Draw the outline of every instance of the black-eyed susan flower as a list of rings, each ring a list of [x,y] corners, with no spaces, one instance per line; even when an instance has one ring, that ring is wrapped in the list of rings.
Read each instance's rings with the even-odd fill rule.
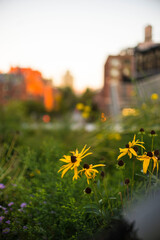
[[[133,140],[133,141],[128,143],[127,145],[126,143],[126,148],[119,148],[120,152],[120,154],[117,159],[118,160],[122,157],[128,154],[128,155],[131,159],[133,154],[135,156],[137,157],[137,153],[135,147],[135,146],[139,146],[145,149],[143,145],[141,145],[145,143],[143,142],[138,141],[140,140],[135,140],[136,136],[135,134]]]
[[[99,172],[97,169],[93,169],[97,167],[106,166],[103,164],[98,164],[93,166],[92,164],[88,165],[90,164],[84,164],[83,167],[84,168],[77,173],[81,173],[82,175],[83,171],[87,179],[87,183],[89,184],[89,179],[94,179],[96,175],[96,173],[100,173]]]
[[[159,166],[158,162],[158,158],[159,157],[155,156],[154,151],[152,152],[145,152],[142,156],[138,156],[137,159],[141,161],[143,161],[143,173],[146,174],[151,160],[153,160],[153,170],[152,170],[153,172],[156,166],[157,168],[157,173],[158,171]]]
[[[78,178],[78,167],[80,166],[80,162],[81,162],[83,158],[93,153],[89,152],[88,154],[87,152],[90,148],[90,147],[86,149],[86,144],[80,153],[79,153],[77,149],[76,149],[75,153],[74,151],[71,151],[72,155],[73,156],[68,156],[64,155],[63,158],[62,158],[59,160],[68,164],[62,166],[59,170],[58,172],[62,171],[62,173],[61,177],[62,179],[64,175],[69,169],[74,170],[74,173],[73,180]]]

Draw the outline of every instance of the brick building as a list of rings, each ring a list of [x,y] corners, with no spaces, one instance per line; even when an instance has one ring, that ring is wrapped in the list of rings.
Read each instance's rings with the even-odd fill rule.
[[[96,99],[101,110],[108,115],[115,115],[121,112],[123,108],[131,107],[135,104],[136,100],[134,96],[135,83],[138,90],[141,96],[148,94],[148,97],[153,91],[155,92],[160,91],[160,78],[155,77],[155,75],[160,74],[160,43],[154,43],[152,40],[152,28],[150,25],[145,28],[145,37],[144,42],[133,48],[128,48],[122,51],[116,56],[109,55],[104,66],[104,84],[102,90],[97,94]],[[142,94],[142,89],[145,85],[145,92],[146,93]],[[150,84],[151,81],[154,84]]]
[[[15,67],[17,68],[11,68],[9,72],[9,73],[4,74],[0,74],[0,104],[6,104],[10,101],[15,100],[33,100],[42,102],[45,106],[46,110],[51,111],[54,107],[54,93],[53,89],[52,82],[51,80],[46,80],[44,79],[39,71],[32,70],[31,68],[21,68]]]

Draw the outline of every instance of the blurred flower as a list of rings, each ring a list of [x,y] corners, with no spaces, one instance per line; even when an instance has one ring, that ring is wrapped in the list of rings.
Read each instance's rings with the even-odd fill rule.
[[[0,223],[2,223],[2,222],[5,217],[4,216],[0,216]]]
[[[41,174],[41,171],[37,169],[34,171],[38,174]]]
[[[160,96],[156,93],[153,93],[151,96],[152,101],[153,100],[157,100],[159,97]]]
[[[92,188],[88,187],[84,190],[85,193],[90,194],[92,190],[90,189]]]
[[[138,110],[137,110],[133,108],[125,108],[122,110],[122,114],[124,117],[129,116],[137,116],[139,114]]]
[[[30,177],[34,177],[34,173],[32,171],[29,175]]]
[[[79,110],[83,110],[84,106],[84,104],[83,103],[79,103],[76,105],[76,109]]]
[[[4,233],[5,234],[10,232],[10,228],[6,228],[4,229],[3,229],[2,233]]]
[[[89,112],[83,112],[82,115],[82,117],[86,119],[89,118],[89,114],[90,116]]]
[[[152,173],[157,165],[157,171],[158,173],[159,166],[158,161],[158,157],[154,155],[154,151],[152,152],[145,152],[142,156],[138,156],[137,159],[141,161],[143,161],[143,173],[146,174],[150,163],[151,158],[152,159],[154,163],[153,166],[153,168]]]
[[[25,203],[23,203],[19,206],[22,208],[26,207],[28,205]]]
[[[145,149],[143,145],[141,145],[145,143],[143,142],[138,141],[140,140],[135,140],[136,136],[135,134],[133,140],[133,141],[128,143],[127,145],[126,143],[126,148],[119,148],[120,152],[121,152],[117,159],[117,160],[124,156],[124,155],[128,154],[129,157],[132,158],[132,154],[135,156],[137,156],[137,152],[134,150],[134,146],[139,146]]]
[[[156,135],[156,132],[153,130],[151,130],[150,134],[152,135]]]
[[[88,165],[90,164],[84,164],[83,167],[83,169],[78,172],[78,174],[81,173],[82,175],[83,171],[87,179],[87,183],[89,184],[89,179],[94,179],[96,175],[96,173],[100,172],[99,171],[95,169],[92,169],[97,167],[106,166],[103,164],[98,164],[93,166],[92,164]]]
[[[6,186],[2,183],[0,183],[0,189],[4,189],[5,187]]]
[[[8,210],[7,209],[4,213],[4,214],[8,214]]]
[[[127,180],[126,178],[124,182],[127,186],[130,182],[130,181],[127,177]]]
[[[6,223],[9,224],[10,224],[10,220],[7,220]]]
[[[13,203],[15,202],[10,202],[8,205],[9,207],[15,204]]]
[[[27,226],[23,226],[24,231],[26,228],[27,230]]]
[[[101,116],[101,121],[104,122],[105,122],[107,118],[106,117],[104,113],[102,111]]]
[[[121,135],[118,133],[110,133],[108,136],[108,138],[111,139],[109,140],[114,139],[118,141],[121,140]]]
[[[43,115],[43,119],[42,117],[44,123],[46,123],[50,122],[50,116],[48,115]]]
[[[61,177],[62,179],[64,175],[69,169],[74,169],[74,173],[73,180],[78,178],[78,168],[83,158],[93,153],[89,152],[91,153],[86,153],[90,148],[90,147],[86,149],[85,150],[86,146],[86,144],[80,153],[79,153],[77,149],[76,149],[75,153],[74,151],[71,151],[72,155],[73,156],[68,156],[64,155],[63,158],[62,158],[59,160],[68,164],[62,166],[59,170],[58,172],[62,171],[63,170]]]
[[[91,107],[89,106],[85,106],[84,108],[84,112],[90,112],[91,111]]]

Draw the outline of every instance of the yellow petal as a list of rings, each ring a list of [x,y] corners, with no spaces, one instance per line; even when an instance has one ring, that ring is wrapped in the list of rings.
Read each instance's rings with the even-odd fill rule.
[[[143,171],[145,175],[146,173],[150,162],[150,158],[146,158],[143,162]]]
[[[92,154],[92,152],[86,154],[85,155],[80,157],[82,159],[87,156]]]
[[[122,157],[128,153],[126,152],[121,153],[118,157],[117,160],[121,158]]]
[[[92,166],[92,168],[103,166],[107,166],[104,164],[99,164]]]
[[[137,155],[136,151],[132,148],[130,148],[129,150],[134,156],[138,156]]]
[[[69,170],[71,166],[69,166],[64,170],[63,171],[61,177],[62,179],[64,175],[68,170]]]

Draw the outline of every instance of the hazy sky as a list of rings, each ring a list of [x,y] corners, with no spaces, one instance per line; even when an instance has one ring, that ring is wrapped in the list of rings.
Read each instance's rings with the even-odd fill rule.
[[[131,47],[144,40],[144,27],[150,23],[153,27],[153,40],[160,43],[160,0],[0,0],[0,70],[5,72],[9,70],[10,66],[31,67],[42,72],[44,77],[53,79],[55,85],[59,84],[66,70],[70,70],[75,80],[75,88],[80,89],[87,87],[100,88],[103,84],[103,70],[104,64],[109,54],[116,54],[122,49],[126,47]]]

